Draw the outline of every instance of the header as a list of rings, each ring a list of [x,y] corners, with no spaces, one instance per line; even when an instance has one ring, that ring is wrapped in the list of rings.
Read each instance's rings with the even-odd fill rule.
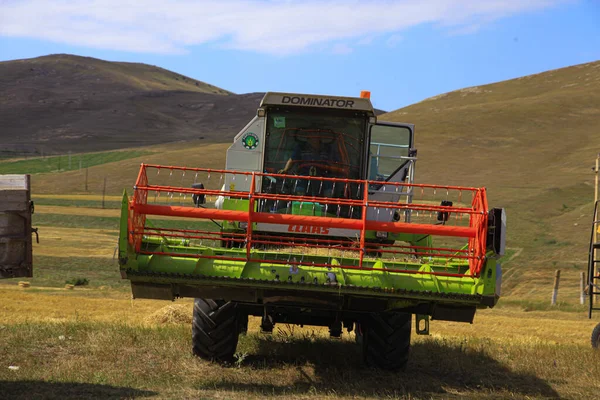
[[[291,94],[285,93],[267,92],[262,101],[260,107],[279,105],[286,105],[306,107],[343,109],[351,110],[364,111],[374,115],[373,108],[369,99],[365,98],[339,97],[318,95],[302,94]]]

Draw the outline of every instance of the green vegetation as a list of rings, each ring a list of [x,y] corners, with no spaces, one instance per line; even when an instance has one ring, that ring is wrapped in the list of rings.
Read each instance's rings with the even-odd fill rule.
[[[70,284],[74,286],[85,286],[89,284],[89,280],[86,278],[73,278],[65,281],[66,284]]]
[[[46,226],[70,228],[99,229],[114,230],[114,234],[117,235],[120,221],[120,217],[109,217],[86,215],[45,214],[37,213],[33,215],[33,225],[38,226]],[[218,229],[217,225],[211,222],[193,220],[189,219],[172,220],[156,219],[150,219],[153,227],[158,228],[188,229],[211,230]]]
[[[40,256],[34,255],[35,274],[33,278],[28,278],[34,288],[46,287],[61,288],[67,283],[78,286],[83,284],[93,288],[97,288],[103,286],[124,291],[129,290],[129,285],[127,281],[122,280],[118,272],[117,261],[111,258],[97,257],[62,257]],[[14,285],[20,279],[8,279],[0,282],[0,288],[3,285]],[[70,279],[65,282],[65,278],[71,276],[84,276],[87,278],[74,278]],[[87,284],[83,283],[87,280]]]
[[[34,204],[37,205],[50,206],[73,207],[98,208],[98,209],[102,207],[102,200],[72,199],[50,198],[33,197]],[[104,201],[104,209],[120,209],[121,205],[121,202],[115,201]]]
[[[44,157],[39,157],[15,161],[0,161],[0,174],[33,174],[55,172],[75,171],[80,169],[100,165],[143,156],[150,154],[152,152],[141,150],[132,150],[128,151],[117,151],[79,154]]]
[[[69,215],[69,216],[62,214],[45,214],[37,213],[33,215],[32,222],[34,226],[46,226],[72,228],[101,229],[114,230],[115,235],[119,234],[115,231],[119,228],[119,217],[107,217],[84,215]]]

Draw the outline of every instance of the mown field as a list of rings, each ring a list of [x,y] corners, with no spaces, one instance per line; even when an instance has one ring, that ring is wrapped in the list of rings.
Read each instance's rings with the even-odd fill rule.
[[[531,286],[545,296],[519,294],[518,274],[510,271],[521,266],[522,248],[512,247],[505,261],[507,294],[495,309],[478,312],[473,325],[432,321],[430,337],[414,336],[408,372],[392,373],[364,368],[353,333],[344,333],[341,339],[329,339],[327,329],[278,325],[272,335],[260,334],[257,319],[251,319],[249,333],[241,338],[234,365],[216,365],[194,358],[191,353],[191,300],[165,301],[131,300],[127,281],[121,280],[113,255],[116,247],[120,196],[114,191],[102,201],[101,194],[57,190],[52,194],[33,194],[36,205],[34,225],[40,227],[40,244],[34,247],[35,276],[29,288],[19,288],[15,279],[0,282],[0,389],[3,398],[289,398],[492,399],[595,398],[600,390],[600,353],[591,350],[589,340],[595,322],[587,319],[585,307],[579,305],[578,266],[565,273],[557,307],[548,306],[551,285],[535,281]],[[56,178],[73,172],[34,176],[34,182],[69,185],[68,180]],[[64,282],[84,277],[90,284],[66,291]],[[104,165],[107,170],[129,162],[139,165],[139,159]],[[559,243],[544,243],[539,246],[561,247]],[[135,175],[131,166],[131,172],[120,176]]]

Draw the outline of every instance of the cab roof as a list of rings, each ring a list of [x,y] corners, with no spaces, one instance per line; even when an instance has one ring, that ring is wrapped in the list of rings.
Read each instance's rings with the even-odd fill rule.
[[[316,108],[322,108],[348,110],[362,111],[371,115],[375,115],[370,99],[358,97],[347,97],[320,95],[306,94],[271,92],[267,92],[263,98],[260,105],[261,108],[266,108],[270,106],[292,106]]]

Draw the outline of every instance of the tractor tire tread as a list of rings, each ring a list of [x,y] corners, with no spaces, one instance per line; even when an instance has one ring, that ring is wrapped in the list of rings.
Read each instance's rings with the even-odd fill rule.
[[[600,348],[600,323],[596,325],[592,332],[591,339],[591,344],[593,348]]]
[[[232,361],[237,346],[239,329],[238,324],[238,315],[235,303],[229,302],[219,302],[209,299],[203,299],[197,298],[194,302],[194,306],[192,326],[192,343],[193,353],[200,358],[213,361],[226,362]]]
[[[364,325],[363,338],[363,356],[365,363],[369,366],[375,367],[387,370],[405,370],[407,365],[410,349],[410,343],[412,315],[404,313],[380,313],[371,315]]]

